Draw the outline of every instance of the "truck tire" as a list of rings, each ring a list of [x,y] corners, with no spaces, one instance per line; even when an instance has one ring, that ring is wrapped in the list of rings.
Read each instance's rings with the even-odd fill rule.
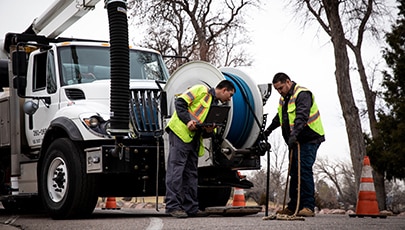
[[[198,190],[199,209],[204,210],[208,207],[227,206],[226,205],[230,197],[231,191],[231,187],[199,187]]]
[[[85,218],[91,215],[96,205],[98,198],[96,194],[96,179],[94,175],[90,175],[86,173],[86,168],[85,153],[73,142],[66,138],[58,138],[49,147],[43,159],[38,177],[39,187],[39,194],[42,199],[45,208],[49,211],[50,215],[53,219],[62,219]]]

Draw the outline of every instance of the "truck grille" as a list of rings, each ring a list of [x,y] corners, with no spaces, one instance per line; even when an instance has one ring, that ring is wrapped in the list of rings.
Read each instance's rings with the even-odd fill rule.
[[[132,123],[135,127],[135,131],[137,131],[140,136],[144,135],[151,136],[156,135],[156,131],[161,131],[161,126],[160,122],[161,120],[159,111],[160,99],[160,94],[158,89],[136,89],[131,91],[131,119]]]

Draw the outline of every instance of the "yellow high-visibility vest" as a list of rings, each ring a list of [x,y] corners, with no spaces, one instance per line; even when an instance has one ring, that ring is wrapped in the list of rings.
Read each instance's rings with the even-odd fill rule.
[[[324,131],[319,112],[318,107],[314,99],[313,93],[312,95],[312,105],[310,109],[310,113],[309,118],[307,122],[307,125],[314,131],[320,135],[324,135]],[[297,97],[300,92],[305,91],[309,91],[307,88],[300,86],[296,83],[293,94],[290,99],[288,103],[287,111],[290,125],[290,131],[293,129],[294,125],[294,121],[296,117],[296,106],[295,102]],[[283,124],[282,117],[282,107],[284,103],[284,98],[280,96],[278,111],[281,126]]]
[[[203,85],[195,85],[177,97],[184,99],[188,105],[188,110],[191,119],[196,121],[199,124],[203,123],[208,113],[213,97],[209,92],[207,87]],[[186,143],[190,143],[193,139],[196,132],[188,129],[187,125],[182,122],[175,111],[167,125],[182,141]],[[204,154],[203,138],[200,136],[200,146],[198,155],[201,156]]]

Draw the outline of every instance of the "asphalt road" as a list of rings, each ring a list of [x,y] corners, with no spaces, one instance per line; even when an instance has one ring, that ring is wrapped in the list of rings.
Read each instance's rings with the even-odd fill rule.
[[[52,220],[44,213],[23,213],[18,214],[7,213],[4,209],[0,209],[0,230],[14,230],[18,229],[31,230],[36,230],[93,229],[103,230],[105,229],[124,230],[145,229],[150,230],[171,229],[185,229],[202,230],[207,229],[211,230],[218,229],[252,229],[256,230],[267,229],[312,229],[342,229],[389,230],[401,230],[405,229],[405,216],[390,216],[384,219],[367,217],[361,218],[354,218],[347,215],[320,214],[313,218],[307,218],[303,221],[271,220],[263,220],[264,212],[243,216],[230,216],[212,215],[208,217],[179,219],[174,218],[164,213],[164,210],[158,212],[153,209],[132,209],[110,210],[104,210],[97,208],[90,219],[70,220]]]

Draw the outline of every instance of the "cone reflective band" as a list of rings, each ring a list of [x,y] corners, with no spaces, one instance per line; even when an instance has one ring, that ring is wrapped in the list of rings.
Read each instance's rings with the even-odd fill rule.
[[[244,190],[240,188],[236,188],[236,186],[234,189],[234,193],[232,206],[244,206],[246,205],[244,193]]]

